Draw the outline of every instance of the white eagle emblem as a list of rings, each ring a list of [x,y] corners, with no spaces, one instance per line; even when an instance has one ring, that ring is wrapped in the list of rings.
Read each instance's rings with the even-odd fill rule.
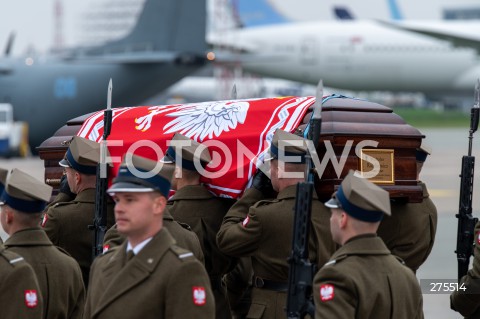
[[[193,301],[195,305],[200,306],[204,305],[206,302],[206,295],[205,288],[203,287],[192,287],[193,295]]]
[[[35,308],[38,304],[38,299],[36,290],[25,290],[25,303],[28,308]]]
[[[320,298],[322,302],[325,302],[333,299],[334,297],[334,287],[333,285],[325,284],[320,286]]]
[[[164,128],[166,134],[178,132],[188,137],[202,142],[206,137],[211,138],[220,136],[223,132],[227,132],[231,129],[235,129],[239,123],[243,124],[246,118],[249,106],[248,101],[222,101],[218,102],[208,102],[197,104],[190,104],[179,106],[176,111],[165,115],[171,117],[175,117],[175,119],[166,124]]]

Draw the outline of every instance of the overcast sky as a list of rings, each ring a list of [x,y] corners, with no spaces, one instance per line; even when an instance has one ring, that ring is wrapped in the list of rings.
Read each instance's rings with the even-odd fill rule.
[[[54,0],[0,0],[0,51],[2,55],[10,32],[15,31],[16,35],[13,54],[17,55],[25,53],[30,45],[37,51],[44,51],[52,47],[54,36]],[[389,13],[386,0],[270,0],[275,3],[279,10],[297,20],[308,19],[332,19],[332,4],[347,6],[357,18],[388,18]],[[427,1],[409,0],[398,0],[400,10],[405,17],[413,19],[441,19],[442,8],[456,6],[460,7],[479,6],[479,0],[431,0]],[[63,31],[65,43],[70,46],[79,44],[82,14],[90,6],[98,5],[109,0],[61,0],[63,4]],[[245,1],[258,1],[256,0],[241,0]]]

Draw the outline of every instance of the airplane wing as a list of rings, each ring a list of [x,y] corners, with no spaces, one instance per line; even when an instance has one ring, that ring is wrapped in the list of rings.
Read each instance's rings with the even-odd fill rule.
[[[480,38],[465,32],[465,31],[478,29],[479,24],[477,23],[471,26],[467,23],[459,24],[455,24],[444,21],[436,23],[415,23],[393,22],[377,20],[378,23],[391,28],[412,32],[429,36],[441,40],[449,41],[453,46],[458,47],[471,48],[476,50],[480,55]]]
[[[78,54],[70,55],[64,55],[62,58],[67,61],[76,62],[85,62],[113,64],[137,64],[160,63],[194,64],[204,64],[206,60],[206,56],[193,53],[185,52],[152,51],[147,51],[145,52],[125,52],[109,54],[87,55]]]

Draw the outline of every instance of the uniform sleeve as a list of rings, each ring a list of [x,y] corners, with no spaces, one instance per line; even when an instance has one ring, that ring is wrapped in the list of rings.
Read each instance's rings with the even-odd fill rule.
[[[358,300],[355,296],[355,288],[353,282],[338,271],[335,270],[334,266],[325,266],[316,275],[314,279],[314,292],[315,318],[355,318],[356,314],[356,309]]]
[[[43,301],[37,280],[33,270],[26,262],[20,262],[13,267],[7,264],[7,267],[11,267],[6,275],[4,273],[0,274],[0,312],[2,318],[33,318],[38,319],[42,317],[43,309]]]
[[[61,227],[61,220],[57,217],[59,213],[56,205],[51,207],[46,211],[41,225],[45,231],[47,235],[54,245],[59,246],[60,236],[59,232]]]
[[[215,317],[215,303],[213,294],[210,287],[209,278],[203,266],[196,260],[192,259],[188,261],[184,261],[180,267],[176,267],[169,279],[167,291],[167,299],[165,302],[165,318],[181,318],[210,319]]]
[[[473,266],[461,280],[459,284],[459,288],[463,285],[466,289],[457,291],[450,296],[451,304],[451,308],[466,317],[470,316],[475,313],[480,314],[480,222],[478,222],[475,227],[475,246]]]
[[[238,257],[249,256],[258,248],[258,244],[261,234],[261,223],[257,214],[256,215],[257,207],[250,207],[262,199],[262,195],[257,189],[248,189],[239,201],[233,205],[224,218],[221,226],[217,235],[217,243],[220,250],[225,254]]]

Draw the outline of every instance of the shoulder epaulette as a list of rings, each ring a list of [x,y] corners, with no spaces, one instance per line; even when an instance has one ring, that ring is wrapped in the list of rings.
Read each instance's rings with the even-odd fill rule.
[[[25,262],[24,258],[19,255],[12,252],[6,250],[2,250],[1,252],[0,250],[0,256],[2,256],[13,268],[17,263],[21,262]]]
[[[331,260],[324,264],[322,268],[324,267],[331,266],[335,265],[341,261],[347,258],[348,255],[344,254],[346,255],[341,255],[339,256],[335,259]]]
[[[189,224],[177,221],[176,222],[181,226],[183,226],[181,227],[190,231],[192,231],[192,229],[190,225]]]
[[[403,265],[406,266],[405,261],[401,258],[397,256],[392,254],[392,256],[394,256],[397,260],[398,261]]]
[[[265,200],[261,200],[255,203],[252,207],[259,207],[267,205],[278,202],[280,201],[277,199],[263,199]]]
[[[179,259],[183,260],[186,259],[195,258],[192,252],[188,250],[182,248],[175,245],[174,245],[170,247],[172,248],[171,249]]]

